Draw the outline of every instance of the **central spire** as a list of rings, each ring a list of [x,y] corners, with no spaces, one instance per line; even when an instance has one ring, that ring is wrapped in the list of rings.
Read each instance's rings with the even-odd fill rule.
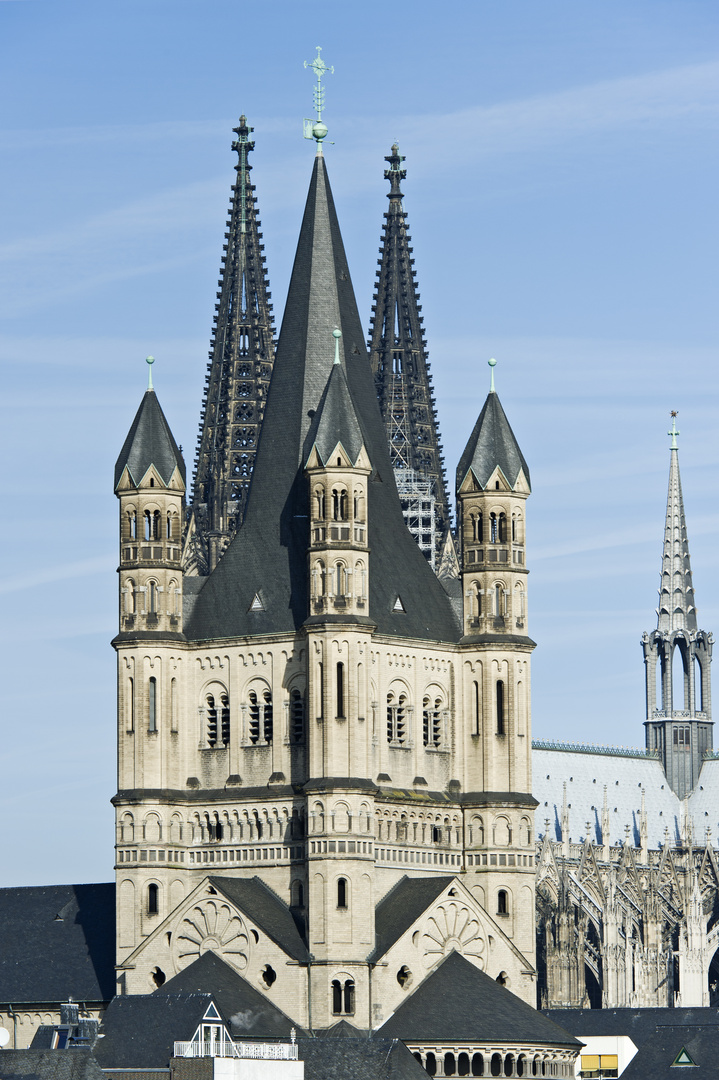
[[[307,555],[310,537],[308,483],[303,469],[311,448],[307,440],[337,356],[342,366],[366,452],[373,469],[368,485],[367,516],[371,567],[369,608],[382,633],[445,640],[457,639],[458,629],[448,598],[405,527],[396,488],[354,294],[324,158],[316,156],[289,288],[244,524],[201,591],[187,633],[199,637],[230,637],[252,633],[296,632],[308,618]],[[393,612],[391,604],[399,594],[405,607],[401,619]],[[263,610],[252,609],[253,598],[260,592]]]
[[[660,587],[657,629],[663,631],[686,630],[693,631],[697,629],[697,621],[684,507],[678,458],[676,411],[672,411],[672,428],[668,433],[671,437],[670,466]]]

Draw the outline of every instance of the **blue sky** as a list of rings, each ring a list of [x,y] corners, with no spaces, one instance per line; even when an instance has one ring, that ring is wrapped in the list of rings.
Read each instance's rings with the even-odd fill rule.
[[[669,409],[679,409],[681,467],[701,627],[719,628],[716,251],[717,130],[719,126],[719,7],[711,0],[533,0],[364,3],[123,0],[89,3],[0,0],[0,202],[0,353],[3,375],[2,414],[2,717],[0,811],[5,822],[0,885],[110,879],[115,739],[116,520],[111,470],[145,386],[147,353],[155,355],[155,386],[175,434],[192,464],[234,154],[231,128],[243,110],[255,128],[254,173],[276,315],[280,319],[314,151],[301,137],[301,119],[311,113],[312,77],[302,66],[319,42],[334,70],[327,87],[328,163],[361,315],[368,322],[385,194],[383,157],[397,138],[409,172],[404,188],[450,478],[488,388],[487,358],[497,356],[497,388],[531,469],[534,491],[528,508],[530,631],[535,639],[533,705],[535,737],[632,745],[643,744],[643,672],[639,636],[654,625],[669,455]]]

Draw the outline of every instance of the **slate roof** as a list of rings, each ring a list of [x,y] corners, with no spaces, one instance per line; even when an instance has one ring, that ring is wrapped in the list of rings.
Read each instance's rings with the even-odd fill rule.
[[[487,398],[457,467],[456,480],[457,491],[461,486],[470,468],[483,491],[494,471],[498,465],[511,487],[515,486],[519,473],[523,471],[527,484],[531,488],[529,470],[497,394],[492,390]]]
[[[156,994],[117,996],[110,1003],[103,1018],[100,1035],[94,1047],[94,1054],[102,1068],[166,1068],[173,1054],[174,1042],[191,1040],[213,998],[210,994]]]
[[[308,434],[305,465],[309,459],[312,449],[316,448],[322,464],[326,465],[337,444],[340,443],[354,466],[363,444],[362,434],[342,364],[334,362],[327,384]]]
[[[135,485],[139,483],[150,465],[154,465],[160,474],[165,484],[169,483],[175,467],[179,468],[183,481],[186,482],[186,471],[183,459],[155,393],[153,389],[147,389],[116,463],[115,468],[115,487],[116,489],[126,464]]]
[[[640,841],[640,816],[642,788],[645,792],[649,848],[657,849],[664,844],[664,829],[669,826],[670,843],[678,841],[684,811],[680,800],[671,788],[658,758],[647,757],[640,749],[634,754],[613,754],[610,748],[588,747],[584,750],[563,750],[547,744],[532,748],[532,791],[538,802],[535,814],[536,835],[541,838],[545,833],[545,819],[550,818],[550,837],[560,840],[564,782],[566,781],[570,839],[574,844],[584,840],[587,820],[591,823],[591,836],[594,843],[602,843],[601,829],[604,789],[606,785],[610,824],[610,844],[624,843],[626,825],[630,826],[630,843],[638,845]],[[719,760],[707,760],[703,764],[698,783],[687,799],[696,839],[701,842],[708,824],[715,833],[719,827]]]
[[[638,1048],[653,1038],[658,1028],[668,1026],[685,1028],[712,1024],[719,1028],[719,1010],[706,1008],[666,1008],[656,1007],[636,1009],[624,1008],[587,1010],[543,1010],[544,1015],[553,1020],[579,1038],[595,1036],[629,1036]]]
[[[0,1000],[17,1004],[34,1001],[66,1001],[69,997],[82,1001],[108,1001],[115,995],[115,884],[62,885],[0,889]]]
[[[381,958],[410,927],[454,879],[450,876],[433,878],[412,878],[405,876],[385,895],[376,908],[375,922],[376,938],[375,949],[370,959],[375,961]]]
[[[202,956],[155,991],[155,995],[199,993],[210,994],[220,1011],[228,1020],[231,1033],[235,1038],[289,1038],[292,1029],[298,1026],[276,1006],[212,951]]]
[[[105,1075],[102,1071],[93,1053],[88,1048],[72,1048],[63,1050],[0,1050],[0,1074],[3,1080],[105,1080]]]
[[[397,1037],[405,1041],[427,1041],[446,1042],[487,1040],[499,1043],[531,1043],[578,1048],[578,1040],[553,1020],[534,1009],[456,952],[451,952],[399,1007],[378,1030],[381,1035]]]
[[[184,630],[188,640],[199,640],[297,632],[309,615],[306,553],[309,541],[309,509],[308,486],[304,471],[310,425],[330,376],[334,355],[333,328],[341,329],[340,355],[365,447],[374,471],[368,487],[368,545],[370,549],[369,615],[381,634],[427,640],[458,641],[461,632],[449,600],[404,523],[372,375],[324,160],[316,157],[284,313],[244,523],[212,574],[205,581]],[[254,596],[261,590],[264,610],[250,610]],[[404,612],[393,611],[396,596],[401,596]]]
[[[719,1027],[715,1024],[687,1027],[682,1025],[657,1027],[652,1038],[642,1046],[622,1074],[622,1080],[677,1080],[682,1077],[716,1076],[719,1057]],[[686,1063],[673,1065],[683,1048],[697,1069]]]
[[[250,879],[245,879],[217,876],[212,876],[207,880],[248,915],[263,931],[295,960],[306,961],[310,955],[301,937],[288,906],[257,876]]]
[[[396,1080],[427,1080],[427,1074],[408,1049],[398,1040],[379,1037],[359,1038],[334,1038],[298,1039],[298,1056],[305,1064],[305,1080]]]

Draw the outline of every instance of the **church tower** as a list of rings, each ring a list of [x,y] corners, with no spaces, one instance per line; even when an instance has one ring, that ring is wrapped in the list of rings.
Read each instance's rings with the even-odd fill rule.
[[[676,412],[672,412],[670,466],[657,625],[657,629],[642,636],[646,685],[646,747],[660,754],[669,784],[681,799],[690,793],[697,783],[705,751],[713,749],[710,669],[713,635],[698,628],[678,458]]]
[[[187,570],[205,575],[214,568],[244,517],[274,357],[274,327],[254,187],[250,180],[249,154],[255,147],[249,136],[253,131],[243,115],[234,131],[237,136],[232,148],[238,153],[237,178],[233,187],[221,269],[203,406],[191,504],[190,543],[188,547]]]
[[[464,798],[469,821],[469,870],[489,909],[511,924],[513,937],[521,949],[530,953],[534,936],[534,859],[525,853],[533,838],[533,811],[537,804],[531,793],[530,655],[536,645],[527,634],[526,501],[531,491],[529,470],[494,387],[494,360],[490,360],[491,389],[457,467],[456,482],[459,548],[463,603],[463,671],[466,708],[463,749],[468,791]]]
[[[389,206],[386,212],[368,343],[374,378],[405,520],[413,536],[433,567],[438,568],[441,548],[450,524],[450,512],[442,453],[414,264],[400,186],[406,174],[398,146],[394,144],[386,160],[390,166],[383,174],[390,183]]]

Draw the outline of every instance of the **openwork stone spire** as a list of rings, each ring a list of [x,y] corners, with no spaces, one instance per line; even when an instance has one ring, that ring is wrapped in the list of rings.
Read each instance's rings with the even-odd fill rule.
[[[205,574],[212,570],[243,520],[274,358],[274,328],[254,188],[250,181],[249,152],[255,147],[244,114],[234,130],[237,136],[232,148],[238,153],[237,178],[232,191],[217,302],[199,438],[191,507],[194,515],[194,531],[189,548],[194,569]]]
[[[450,523],[450,511],[438,427],[417,285],[400,184],[407,174],[398,147],[395,143],[386,159],[390,166],[383,175],[390,181],[389,206],[386,214],[368,343],[378,397],[390,447],[391,458],[407,524],[433,567]]]
[[[645,665],[647,716],[645,724],[647,747],[660,753],[669,784],[681,799],[690,793],[696,784],[701,770],[704,752],[712,748],[711,695],[710,667],[713,642],[712,634],[698,629],[678,458],[676,412],[672,412],[670,468],[656,631],[642,636]]]
[[[676,421],[673,413],[671,454],[660,590],[660,599],[658,611],[658,629],[662,631],[681,630],[697,630],[695,603],[678,457]]]

